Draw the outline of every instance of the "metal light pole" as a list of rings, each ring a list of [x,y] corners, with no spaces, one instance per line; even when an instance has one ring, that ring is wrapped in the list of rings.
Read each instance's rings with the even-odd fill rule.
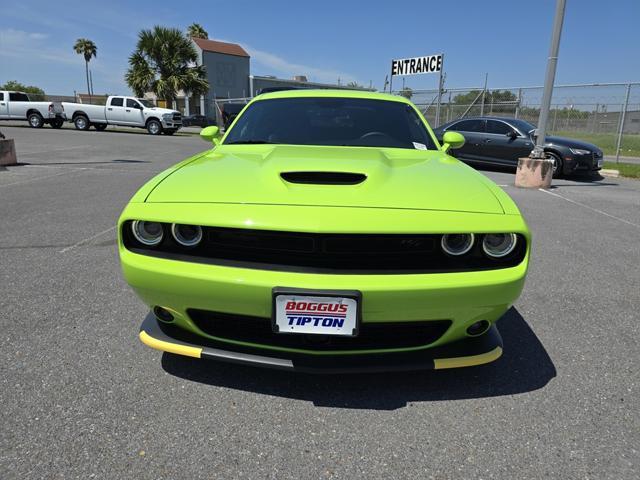
[[[531,153],[529,158],[536,159],[545,159],[544,148],[547,122],[549,114],[558,57],[559,47],[565,11],[566,0],[557,0],[551,45],[547,65],[542,103],[538,123],[538,129],[535,147]]]
[[[545,189],[550,187],[553,175],[554,160],[546,158],[544,147],[546,136],[546,128],[550,109],[558,57],[559,46],[564,17],[566,0],[557,0],[551,43],[547,64],[543,97],[539,116],[537,134],[535,141],[535,146],[528,157],[518,159],[518,164],[515,181],[516,187],[531,188],[540,188]]]

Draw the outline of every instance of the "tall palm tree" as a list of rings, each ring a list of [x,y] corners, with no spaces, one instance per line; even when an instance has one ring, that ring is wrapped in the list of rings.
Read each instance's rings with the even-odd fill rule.
[[[204,28],[203,26],[197,23],[192,23],[187,29],[187,33],[189,38],[194,38],[208,39],[208,33]]]
[[[86,74],[87,86],[87,90],[91,100],[91,91],[89,79],[89,72],[88,67],[90,59],[97,57],[97,48],[94,42],[85,38],[79,38],[74,45],[74,49],[76,53],[83,56],[85,60]]]
[[[140,31],[136,49],[129,59],[130,66],[125,75],[125,79],[127,83],[137,96],[143,96],[145,92],[151,91],[160,99],[170,102],[175,99],[179,90],[198,95],[206,93],[209,87],[204,66],[196,64],[198,56],[192,43],[179,29],[156,26],[151,30],[144,30]]]

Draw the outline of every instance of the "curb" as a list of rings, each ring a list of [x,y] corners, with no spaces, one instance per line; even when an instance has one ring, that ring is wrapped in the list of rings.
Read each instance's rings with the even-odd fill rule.
[[[599,171],[600,175],[601,175],[605,177],[611,177],[615,178],[619,177],[619,172],[618,170],[608,169],[602,169]]]

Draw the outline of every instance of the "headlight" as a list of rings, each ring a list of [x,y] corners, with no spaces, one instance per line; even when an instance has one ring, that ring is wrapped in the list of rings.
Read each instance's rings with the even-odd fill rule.
[[[457,256],[465,254],[472,248],[474,241],[474,234],[445,234],[442,238],[441,243],[442,249],[449,255]]]
[[[203,235],[202,230],[200,226],[177,224],[173,224],[171,228],[172,234],[174,238],[179,244],[187,247],[191,247],[197,245],[202,239]]]
[[[590,150],[582,149],[578,149],[570,148],[570,150],[573,154],[578,155],[591,155],[592,152]]]
[[[131,229],[136,240],[145,245],[150,246],[158,245],[163,240],[163,229],[161,224],[157,222],[139,221],[137,220],[132,223]]]
[[[166,119],[167,120],[172,118],[173,114],[169,113],[166,113],[162,115],[163,119]]]
[[[488,234],[484,236],[482,247],[486,255],[493,258],[501,258],[506,256],[514,250],[517,242],[517,236],[512,233],[503,234],[502,232],[498,234]]]

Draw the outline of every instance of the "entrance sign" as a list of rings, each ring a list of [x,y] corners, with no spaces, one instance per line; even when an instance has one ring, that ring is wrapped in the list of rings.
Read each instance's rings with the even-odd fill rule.
[[[404,59],[392,60],[391,71],[391,76],[424,74],[438,72],[442,71],[443,56],[441,53],[436,55],[424,56]]]

